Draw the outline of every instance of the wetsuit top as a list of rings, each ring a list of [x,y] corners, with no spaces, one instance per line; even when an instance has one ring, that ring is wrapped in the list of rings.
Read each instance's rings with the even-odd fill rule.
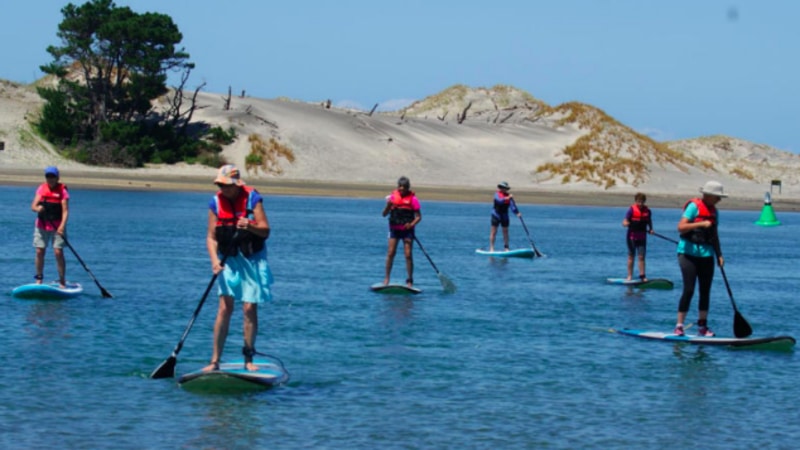
[[[502,190],[499,190],[494,194],[492,215],[498,219],[507,218],[509,209],[509,207],[514,214],[518,214],[518,210],[515,203],[508,193],[503,192]]]
[[[63,212],[62,201],[69,199],[69,193],[66,185],[59,183],[51,190],[48,183],[42,183],[37,189],[36,193],[40,196],[40,204],[44,206],[44,210],[38,214],[35,227],[49,231],[54,231],[60,226]]]

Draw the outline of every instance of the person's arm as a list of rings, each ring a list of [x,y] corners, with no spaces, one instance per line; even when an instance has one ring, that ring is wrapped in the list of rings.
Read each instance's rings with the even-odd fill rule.
[[[65,234],[67,222],[69,214],[69,207],[68,203],[70,199],[66,198],[61,201],[62,214],[60,223],[56,232],[61,235]]]
[[[213,211],[209,209],[208,216],[207,236],[206,241],[207,249],[210,259],[213,273],[218,273],[222,270],[222,266],[220,264],[220,260],[218,250],[218,243],[216,239],[216,226],[217,218]]]
[[[413,221],[405,225],[406,228],[409,229],[413,228],[421,221],[422,217],[420,209],[415,211],[415,216]]]
[[[31,210],[37,214],[43,211],[44,207],[41,203],[42,199],[38,189],[37,189],[31,205]]]
[[[271,230],[264,210],[262,202],[258,202],[253,210],[254,220],[250,220],[246,217],[241,217],[237,223],[237,228],[246,230],[264,239],[268,238]]]
[[[622,226],[626,228],[630,226],[630,221],[632,217],[632,209],[633,208],[629,207],[624,217],[622,222]]]
[[[391,195],[390,195],[386,197],[386,204],[382,212],[382,216],[384,217],[388,215],[392,208]]]
[[[519,211],[513,198],[513,194],[509,194],[510,202],[510,206],[512,211],[516,216],[521,217],[521,213]]]

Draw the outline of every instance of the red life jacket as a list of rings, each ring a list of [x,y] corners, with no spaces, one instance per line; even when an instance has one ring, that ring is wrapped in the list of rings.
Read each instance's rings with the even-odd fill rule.
[[[694,203],[698,210],[698,214],[691,223],[696,223],[708,220],[712,222],[712,226],[707,228],[700,228],[694,229],[686,233],[681,234],[681,238],[685,239],[691,242],[699,244],[712,244],[716,237],[718,221],[717,220],[717,211],[715,207],[707,205],[703,202],[701,198],[695,198],[686,202],[683,209],[685,210],[690,203]]]
[[[51,189],[49,183],[43,183],[40,204],[44,207],[43,211],[39,213],[39,219],[49,222],[57,223],[61,221],[63,212],[62,202],[66,196],[67,186],[61,183],[57,183],[55,187]]]
[[[413,191],[409,191],[405,197],[400,194],[399,190],[394,190],[390,196],[389,201],[392,205],[392,207],[389,218],[390,224],[399,225],[410,223],[415,219],[415,214],[412,201],[415,195]]]
[[[248,186],[241,186],[239,194],[233,202],[219,192],[215,196],[216,211],[217,219],[215,232],[219,253],[235,256],[240,250],[244,256],[249,256],[263,249],[265,239],[246,230],[237,230],[236,224],[240,218],[245,217],[250,220],[254,220],[253,209],[255,208],[254,197],[255,190]]]
[[[641,207],[637,204],[634,204],[631,206],[632,210],[632,214],[629,225],[629,230],[636,232],[646,232],[648,223],[650,223],[651,216],[651,212],[647,206],[643,205]]]

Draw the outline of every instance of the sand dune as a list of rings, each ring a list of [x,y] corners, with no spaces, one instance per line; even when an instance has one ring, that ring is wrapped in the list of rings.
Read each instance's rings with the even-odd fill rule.
[[[587,181],[563,183],[561,178],[535,172],[543,163],[563,161],[563,150],[590,131],[556,114],[541,114],[543,106],[522,95],[522,105],[509,105],[506,98],[501,108],[497,100],[478,102],[473,99],[487,94],[468,90],[474,104],[461,124],[458,119],[467,100],[441,102],[438,109],[420,103],[395,113],[374,113],[325,107],[324,103],[308,103],[282,99],[232,98],[230,110],[225,110],[221,94],[201,93],[194,119],[236,130],[237,140],[223,150],[225,158],[243,168],[251,147],[247,137],[255,134],[268,141],[271,137],[292,151],[296,161],[279,160],[281,175],[251,171],[246,176],[250,183],[280,186],[327,185],[360,186],[371,192],[374,185],[388,190],[400,175],[407,175],[415,186],[443,192],[491,192],[499,181],[508,181],[513,191],[529,197],[575,195],[590,201],[602,196],[629,204],[629,196],[638,191],[674,200],[695,195],[699,186],[711,178],[722,182],[733,197],[756,206],[774,178],[782,180],[781,192],[773,190],[775,200],[794,204],[800,201],[800,156],[728,137],[702,138],[666,144],[685,156],[686,165],[649,161],[643,183],[635,185],[625,178],[609,189]],[[131,187],[179,179],[192,186],[214,176],[214,168],[185,165],[123,169],[89,167],[60,158],[53,149],[30,132],[30,121],[42,104],[30,87],[4,82],[0,86],[0,138],[6,145],[0,153],[0,182],[21,183],[45,165],[55,164],[89,180],[118,178]]]

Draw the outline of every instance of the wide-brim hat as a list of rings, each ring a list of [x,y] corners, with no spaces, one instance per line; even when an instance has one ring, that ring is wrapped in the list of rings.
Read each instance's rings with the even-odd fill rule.
[[[213,184],[231,185],[235,185],[240,186],[246,184],[240,178],[240,174],[239,170],[236,166],[232,164],[221,166],[216,177]]]
[[[708,181],[701,187],[699,191],[703,194],[716,196],[721,198],[728,197],[728,194],[724,193],[724,188],[722,184],[716,181]]]
[[[510,190],[510,187],[508,183],[504,181],[497,185],[498,188],[503,189]]]

